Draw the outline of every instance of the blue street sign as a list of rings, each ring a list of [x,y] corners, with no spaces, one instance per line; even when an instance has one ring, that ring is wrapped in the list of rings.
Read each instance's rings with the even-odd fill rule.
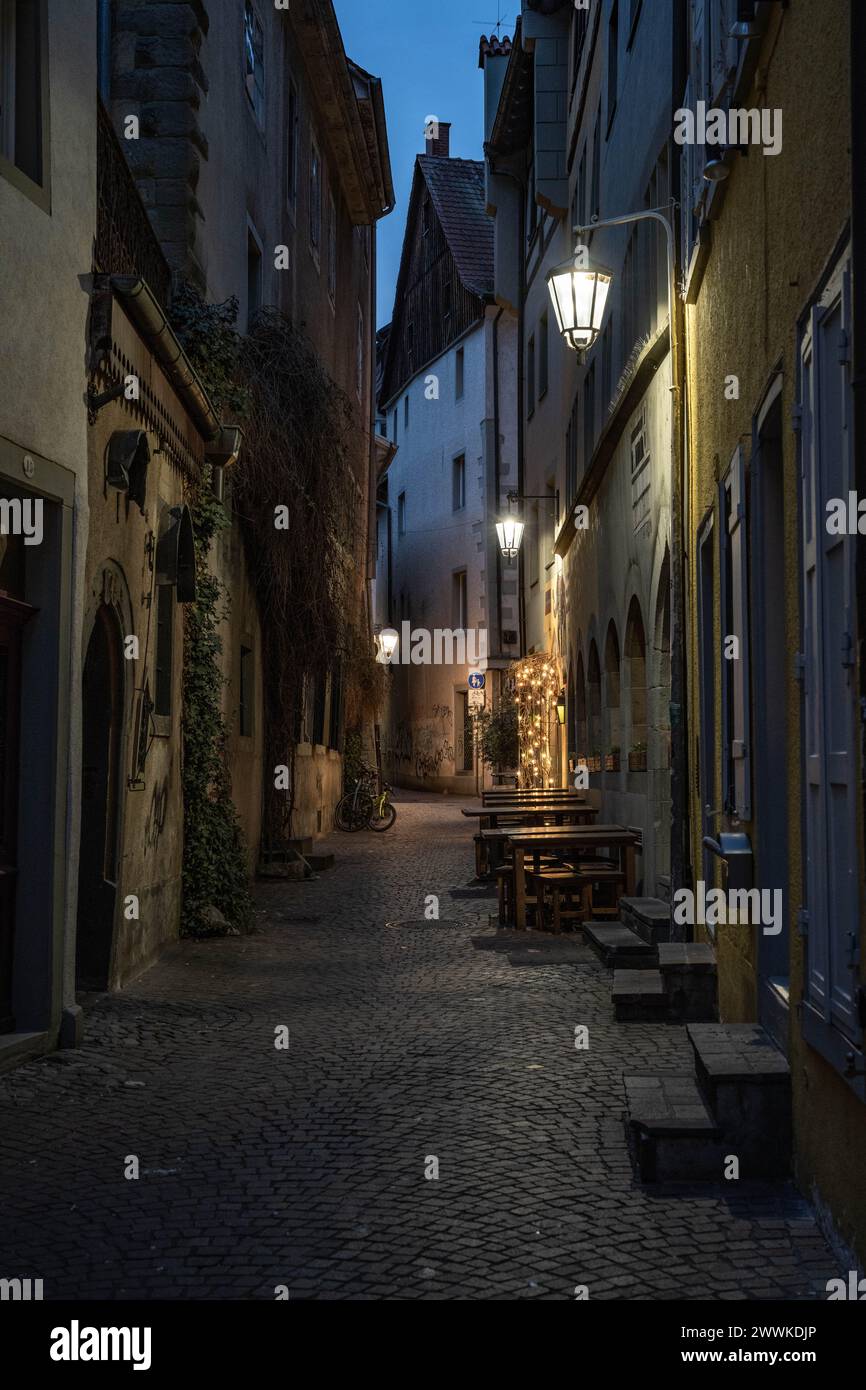
[[[484,689],[486,681],[485,674],[478,672],[472,672],[468,678],[468,684],[470,689],[477,690]]]

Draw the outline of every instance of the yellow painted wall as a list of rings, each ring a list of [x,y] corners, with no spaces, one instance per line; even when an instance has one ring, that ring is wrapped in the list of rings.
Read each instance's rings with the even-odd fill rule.
[[[800,773],[800,692],[793,673],[793,655],[799,647],[798,489],[796,439],[790,420],[796,392],[797,322],[844,231],[850,208],[849,139],[849,0],[822,0],[819,23],[811,6],[776,7],[765,36],[755,86],[742,105],[777,108],[783,112],[783,151],[773,158],[756,149],[736,158],[723,190],[724,204],[711,223],[711,250],[695,303],[685,307],[690,473],[686,503],[690,629],[688,640],[691,843],[695,878],[701,877],[701,798],[698,779],[698,531],[710,507],[717,511],[714,548],[717,651],[721,651],[717,485],[739,443],[748,451],[753,419],[776,367],[783,371],[782,397],[786,587],[778,618],[785,623],[788,663],[784,717],[788,730],[789,883],[785,898],[791,942],[791,1062],[794,1103],[796,1175],[803,1189],[815,1197],[844,1241],[866,1255],[866,1107],[827,1063],[801,1040],[796,1010],[803,983],[802,943],[793,918],[803,898]],[[757,1009],[757,953],[755,933],[721,926],[717,941],[721,1018],[728,1022],[755,1020]],[[721,805],[721,743],[714,749],[716,807]],[[739,376],[739,400],[725,399],[725,377]],[[716,662],[716,711],[721,707],[720,671]],[[756,843],[755,821],[742,825]],[[761,864],[755,861],[755,884],[761,885]]]

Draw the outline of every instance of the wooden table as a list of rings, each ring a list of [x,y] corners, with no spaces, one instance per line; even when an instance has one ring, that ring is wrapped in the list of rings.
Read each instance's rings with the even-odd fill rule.
[[[517,806],[508,804],[461,810],[461,814],[467,818],[478,818],[483,823],[480,828],[495,828],[500,820],[510,818],[518,820],[520,824],[530,826],[543,823],[544,818],[553,817],[556,825],[562,825],[564,817],[574,818],[573,823],[584,824],[588,815],[597,815],[597,809],[587,805],[586,801],[581,799],[571,803],[559,803],[534,806]]]
[[[504,838],[512,845],[514,852],[514,897],[515,927],[523,931],[526,927],[525,855],[531,854],[536,865],[540,854],[547,851],[618,849],[621,867],[625,876],[625,895],[632,896],[635,890],[635,848],[640,839],[639,833],[622,825],[610,824],[579,828],[559,827],[553,826],[514,830],[505,829]]]

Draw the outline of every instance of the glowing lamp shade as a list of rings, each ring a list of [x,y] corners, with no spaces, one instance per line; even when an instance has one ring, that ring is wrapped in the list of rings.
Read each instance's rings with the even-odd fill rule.
[[[613,273],[600,265],[578,270],[571,260],[553,269],[546,277],[560,333],[575,351],[587,350],[599,334]]]
[[[559,696],[556,702],[556,712],[559,725],[564,725],[566,721],[567,703],[564,691]]]
[[[519,553],[522,541],[524,529],[524,523],[515,516],[507,518],[497,523],[496,529],[501,552],[504,558],[515,558]]]
[[[398,643],[398,633],[393,629],[383,629],[377,636],[376,640],[377,650],[377,660],[383,664],[390,664]]]

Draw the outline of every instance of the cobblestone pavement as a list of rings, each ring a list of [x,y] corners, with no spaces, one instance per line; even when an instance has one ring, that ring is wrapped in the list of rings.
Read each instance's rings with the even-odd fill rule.
[[[615,1024],[610,1003],[610,974],[588,953],[576,964],[473,948],[470,937],[487,926],[492,901],[450,897],[472,874],[470,830],[454,798],[423,799],[403,793],[394,832],[333,837],[337,866],[306,884],[267,885],[259,891],[259,932],[248,938],[181,944],[125,993],[93,1001],[83,1048],[24,1065],[0,1080],[0,1275],[43,1277],[46,1298],[273,1298],[276,1285],[287,1285],[292,1298],[569,1299],[585,1284],[591,1298],[826,1298],[825,1281],[838,1272],[805,1202],[791,1188],[699,1187],[648,1192],[634,1183],[624,1140],[622,1071],[633,1067],[689,1071],[690,1051],[683,1027]],[[442,921],[423,921],[425,894],[438,894]],[[590,1050],[574,1050],[574,1024],[589,1025]],[[289,1051],[274,1049],[275,1027],[290,1028]],[[126,1156],[140,1158],[139,1180],[124,1178]],[[439,1180],[424,1178],[428,1156],[438,1158]]]

